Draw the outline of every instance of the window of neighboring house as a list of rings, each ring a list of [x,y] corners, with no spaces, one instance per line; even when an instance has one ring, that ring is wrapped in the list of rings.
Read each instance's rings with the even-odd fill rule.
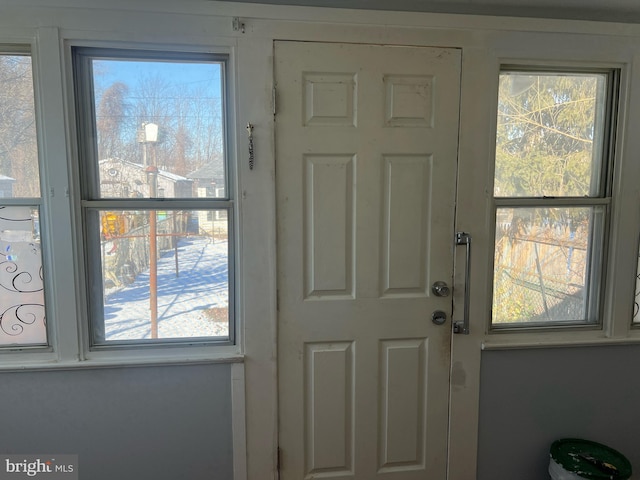
[[[34,99],[34,89],[31,56],[25,52],[0,50],[0,196],[2,200],[0,204],[0,348],[47,346],[48,342],[45,309],[44,281],[39,224],[41,204],[40,181]]]
[[[233,343],[233,208],[226,151],[225,92],[227,57],[213,54],[186,54],[90,48],[73,49],[77,95],[79,131],[80,147],[82,210],[90,324],[89,334],[91,346],[185,343]],[[215,181],[225,185],[222,195],[202,195],[200,184]],[[225,212],[224,220],[211,221],[218,212]]]
[[[492,315],[492,329],[568,325],[598,324],[611,195],[610,179],[617,78],[616,71],[566,71],[505,68],[500,73],[495,163],[494,198],[496,223]]]

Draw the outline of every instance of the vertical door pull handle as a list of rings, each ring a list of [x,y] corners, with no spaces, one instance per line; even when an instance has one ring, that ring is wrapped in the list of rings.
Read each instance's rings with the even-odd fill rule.
[[[462,321],[457,321],[453,322],[453,332],[456,334],[462,334],[469,335],[469,327],[470,287],[471,246],[471,234],[464,232],[457,232],[455,238],[455,246],[465,245],[466,249],[465,281],[464,300],[464,316]]]

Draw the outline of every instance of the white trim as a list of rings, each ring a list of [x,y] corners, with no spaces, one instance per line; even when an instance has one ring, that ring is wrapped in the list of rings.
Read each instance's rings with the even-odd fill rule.
[[[236,132],[239,211],[242,215],[240,219],[240,231],[244,232],[239,249],[239,257],[242,261],[237,274],[244,280],[240,286],[239,297],[244,325],[243,350],[246,354],[246,419],[248,460],[247,473],[249,479],[269,479],[277,477],[277,378],[276,254],[275,161],[273,134],[272,91],[273,82],[272,41],[246,36],[238,39],[236,60],[237,72],[236,79],[238,110],[236,121]],[[247,137],[245,126],[249,123],[254,124],[255,169],[249,170]]]
[[[253,30],[253,20],[282,20],[294,22],[328,22],[347,25],[364,24],[391,27],[417,27],[525,31],[581,33],[592,33],[596,27],[601,34],[614,35],[631,35],[638,34],[640,28],[637,24],[564,19],[443,13],[315,7],[288,5],[275,5],[229,1],[191,0],[182,0],[178,2],[170,0],[154,0],[153,11],[162,14],[169,14],[217,17],[229,17],[228,30],[232,31],[231,17],[241,17],[247,33]],[[50,15],[52,7],[74,9],[80,14],[88,13],[85,22],[101,16],[106,12],[117,12],[122,15],[149,11],[149,3],[144,0],[111,0],[108,7],[99,0],[58,0],[51,2],[44,0],[3,0],[4,11],[17,16],[28,25],[36,25],[43,20],[33,13],[39,13],[39,7]]]
[[[640,338],[640,332],[631,325],[636,284],[638,241],[640,237],[640,186],[637,181],[640,176],[640,164],[637,160],[637,154],[640,150],[640,136],[636,134],[640,129],[640,55],[634,54],[628,61],[621,75],[620,103],[622,109],[619,116],[619,134],[616,146],[616,161],[613,178],[614,187],[617,191],[613,198],[610,229],[612,233],[609,248],[609,266],[605,281],[607,285],[616,286],[606,291],[604,317],[610,321],[605,327],[605,332],[609,338],[623,338],[636,339]],[[630,257],[636,260],[629,261]]]
[[[450,383],[449,465],[448,480],[476,479],[478,439],[481,344],[484,337],[484,318],[476,313],[487,311],[488,305],[487,298],[479,286],[484,284],[484,265],[486,261],[482,252],[492,240],[486,234],[487,221],[484,212],[488,205],[485,198],[486,163],[478,160],[487,157],[487,153],[492,147],[491,123],[487,121],[487,112],[492,110],[494,90],[497,95],[497,79],[492,78],[495,70],[489,51],[485,48],[478,46],[463,49],[460,116],[460,135],[458,157],[458,174],[456,220],[456,230],[468,232],[472,235],[472,243],[470,307],[470,331],[469,335],[453,334]],[[461,321],[464,308],[464,267],[465,257],[464,248],[456,248],[453,290],[453,321]]]
[[[591,339],[573,339],[563,338],[529,339],[525,338],[520,341],[506,341],[502,342],[491,339],[482,343],[482,350],[509,350],[522,349],[545,348],[588,347],[602,346],[602,347],[618,345],[636,345],[640,344],[640,339],[638,336],[630,337],[623,338],[613,338],[595,337]]]
[[[240,363],[236,363],[231,366],[231,393],[232,421],[233,451],[233,476],[234,480],[247,480],[247,463],[246,440],[246,422],[245,399],[245,385],[244,364]]]
[[[53,27],[38,28],[35,54],[37,69],[36,82],[39,96],[38,103],[42,109],[39,115],[41,120],[39,136],[42,140],[40,154],[42,196],[44,201],[42,216],[42,233],[45,273],[47,274],[45,291],[48,307],[47,311],[52,324],[49,329],[52,333],[51,343],[56,351],[58,362],[77,361],[79,341],[76,306],[77,302],[76,290],[58,279],[74,279],[75,254],[72,247],[72,220],[68,197],[69,185],[68,173],[66,170],[68,154],[67,134],[69,126],[61,116],[65,109],[63,98],[64,85],[62,75],[63,62],[60,45],[60,37],[58,29]]]
[[[176,359],[172,359],[163,357],[138,359],[123,358],[116,361],[112,360],[104,361],[91,361],[61,362],[53,361],[49,363],[33,361],[33,358],[26,357],[20,362],[16,360],[5,364],[0,365],[0,372],[43,371],[70,371],[84,369],[130,368],[181,365],[187,365],[238,364],[244,362],[244,356],[239,356],[234,357],[230,356],[215,358],[202,358],[192,357],[188,358],[182,357]]]

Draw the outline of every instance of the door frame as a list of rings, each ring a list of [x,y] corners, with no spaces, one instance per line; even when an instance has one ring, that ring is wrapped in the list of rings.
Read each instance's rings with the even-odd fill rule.
[[[450,364],[449,402],[448,457],[447,465],[448,479],[467,479],[475,478],[477,455],[477,438],[481,341],[484,333],[477,328],[478,322],[472,319],[471,335],[453,335]],[[464,277],[460,272],[464,270],[464,252],[457,248],[455,253],[453,298],[454,312],[450,325],[459,318],[464,306]],[[462,61],[459,131],[462,132],[464,112],[470,112],[464,124],[476,127],[478,119],[470,121],[474,114],[478,114],[477,110],[466,104],[462,94],[465,84],[478,88],[475,80],[464,77],[465,65],[468,69],[470,59],[463,54]],[[460,171],[462,159],[462,153],[471,149],[464,150],[459,136],[458,151],[457,181],[459,186],[456,193],[456,205],[460,205],[467,197],[461,194],[461,186]],[[454,215],[454,231],[464,230],[460,223],[459,207]],[[335,40],[313,39],[319,43],[366,43],[364,42],[339,42]],[[425,41],[425,45],[412,45],[423,47],[443,47]],[[479,65],[484,61],[484,54],[473,60]],[[469,218],[474,226],[478,220],[471,214]],[[478,189],[477,183],[470,182],[469,186]],[[451,240],[453,245],[455,231],[451,232]],[[389,45],[400,46],[404,43],[394,43]],[[473,180],[472,176],[467,176],[467,180]],[[274,123],[274,144],[276,132]],[[294,38],[285,40],[300,41]],[[469,160],[476,156],[468,155]],[[468,202],[471,207],[474,202]],[[272,41],[283,40],[279,38]]]
[[[376,12],[335,10],[305,8],[291,20],[252,19],[251,27],[256,34],[238,37],[238,91],[244,92],[238,100],[240,105],[237,125],[239,162],[247,163],[244,129],[247,123],[255,124],[256,169],[250,172],[245,164],[240,166],[240,190],[242,203],[258,202],[258,198],[251,192],[252,187],[266,194],[258,209],[267,214],[257,222],[263,226],[273,261],[269,264],[270,280],[257,295],[273,292],[272,310],[266,312],[269,322],[265,322],[265,310],[258,313],[247,296],[241,297],[248,308],[245,314],[245,336],[247,453],[248,451],[248,478],[264,478],[264,471],[271,471],[277,479],[278,450],[277,445],[278,401],[277,394],[277,292],[275,244],[276,213],[275,202],[275,131],[273,119],[273,41],[279,40],[377,44],[414,46],[458,48],[462,50],[462,66],[458,158],[458,185],[455,230],[469,232],[473,235],[472,285],[483,285],[486,281],[486,256],[492,244],[485,227],[489,201],[486,194],[487,162],[493,151],[491,125],[487,120],[495,108],[495,100],[485,92],[497,91],[496,74],[499,66],[493,51],[500,39],[496,32],[504,27],[501,18],[489,21],[493,29],[486,33],[479,29],[486,19],[473,19],[460,28],[450,21],[443,22],[451,28],[444,30],[439,16],[423,15],[415,23],[410,15],[393,13],[392,17],[403,20],[405,28],[385,25],[389,17]],[[475,480],[477,466],[480,371],[481,349],[485,334],[486,313],[490,306],[484,290],[472,287],[470,311],[479,313],[471,317],[470,335],[453,335],[451,365],[448,466],[448,480]],[[462,313],[464,249],[456,249],[453,320],[459,320]],[[313,22],[302,21],[304,14],[316,13],[320,16]],[[291,10],[274,8],[289,19]],[[246,207],[243,214],[243,225],[249,221]],[[536,22],[523,21],[522,25],[531,28]]]
[[[271,117],[273,70],[270,55],[273,40],[317,41],[462,48],[462,68],[459,137],[456,230],[470,232],[473,239],[470,309],[471,334],[453,336],[449,428],[449,480],[475,480],[477,471],[481,357],[483,343],[488,337],[487,327],[491,308],[491,278],[494,240],[491,233],[492,160],[495,147],[495,124],[491,120],[496,111],[499,63],[528,62],[564,64],[568,61],[617,63],[629,67],[639,62],[640,58],[630,46],[640,34],[640,28],[630,27],[622,32],[617,24],[542,19],[447,15],[299,7],[268,7],[260,10],[248,5],[245,10],[233,8],[234,15],[247,14],[247,35],[238,33],[239,64],[244,65],[247,54],[256,64],[244,70],[255,74],[251,80],[239,76],[240,82],[254,90],[237,89],[243,92],[240,102],[255,109],[268,108]],[[252,310],[258,317],[245,316],[245,326],[258,328],[246,333],[245,342],[247,373],[247,423],[250,478],[263,478],[265,470],[277,473],[277,367],[275,363],[277,334],[277,310],[270,312],[265,327],[265,311]],[[462,287],[463,249],[457,249],[454,288],[454,320],[460,320]],[[260,178],[272,188],[275,171],[275,153],[273,149],[273,127],[266,127],[269,131],[261,148],[271,147],[270,157],[262,160],[269,165]],[[264,205],[270,222],[263,222],[268,239],[275,238],[275,204]],[[269,267],[271,276],[267,289],[276,299],[274,256]],[[253,118],[240,108],[238,132]],[[549,345],[538,339],[526,340],[526,335],[519,345]],[[625,142],[626,150],[632,150],[639,137],[629,137]],[[273,201],[276,197],[271,190],[265,198]],[[633,92],[639,83],[633,78]],[[273,441],[271,450],[263,447]],[[244,149],[240,142],[240,158]]]

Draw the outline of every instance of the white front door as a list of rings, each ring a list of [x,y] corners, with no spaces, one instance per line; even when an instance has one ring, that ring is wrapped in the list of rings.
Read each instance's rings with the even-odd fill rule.
[[[278,327],[279,435],[282,480],[300,480],[304,478],[442,480],[446,479],[452,296],[435,296],[431,285],[438,280],[450,286],[453,275],[454,225],[461,57],[457,49],[338,44],[275,42],[275,76],[277,91],[276,137],[279,319]],[[431,321],[435,310],[447,315],[443,326]]]

